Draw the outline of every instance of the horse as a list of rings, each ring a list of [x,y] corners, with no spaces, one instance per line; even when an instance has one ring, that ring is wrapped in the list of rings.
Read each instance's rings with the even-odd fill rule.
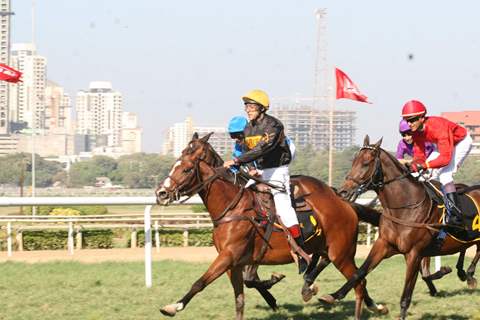
[[[342,196],[349,199],[362,190],[374,190],[377,194],[384,209],[380,221],[378,238],[374,243],[365,261],[350,279],[338,290],[332,294],[321,297],[321,301],[332,304],[345,297],[348,292],[383,260],[397,254],[403,254],[406,261],[406,277],[400,303],[400,319],[405,319],[410,305],[422,258],[430,256],[443,255],[448,255],[465,250],[470,246],[480,244],[480,238],[467,242],[460,241],[449,234],[439,249],[431,243],[436,233],[444,225],[439,224],[443,211],[435,205],[424,184],[412,176],[407,168],[400,164],[396,158],[381,148],[382,139],[372,145],[367,134],[364,140],[364,144],[354,158],[351,169],[339,191]],[[467,194],[480,203],[480,187],[468,187]]]
[[[213,242],[219,254],[202,276],[194,283],[189,291],[179,300],[160,309],[161,313],[168,316],[175,316],[177,312],[184,310],[193,297],[221,275],[227,272],[234,291],[236,319],[243,319],[244,311],[244,299],[242,270],[244,266],[260,264],[274,265],[292,263],[292,257],[285,233],[273,232],[263,254],[259,255],[266,240],[265,233],[256,220],[260,209],[254,191],[233,184],[225,175],[225,169],[219,167],[224,162],[208,142],[211,133],[199,139],[196,133],[172,168],[168,176],[158,187],[155,192],[159,204],[165,205],[180,198],[198,193],[207,209],[214,225],[213,234]],[[321,181],[312,177],[302,176],[295,178],[299,189],[306,203],[313,209],[316,219],[321,227],[321,234],[306,243],[305,252],[324,258],[322,266],[331,261],[348,280],[357,269],[354,261],[358,228],[358,213],[353,206],[339,197],[331,188]],[[355,319],[361,319],[362,303],[364,299],[368,307],[380,313],[389,312],[385,306],[376,304],[368,295],[365,280],[355,285]]]
[[[475,255],[471,262],[471,263],[466,272],[464,269],[464,263],[466,250],[462,250],[460,253],[456,263],[457,277],[463,282],[467,282],[468,289],[475,289],[477,286],[477,281],[474,276],[476,265],[480,259],[480,245],[477,245]],[[431,296],[435,296],[439,293],[433,282],[442,278],[453,271],[449,266],[441,266],[437,272],[431,273],[430,270],[431,257],[424,257],[421,262],[420,274],[422,279],[428,287],[429,293]],[[373,209],[377,202],[378,196],[367,206]],[[465,185],[457,184],[457,187],[462,188],[469,187]],[[378,227],[378,223],[373,225]]]

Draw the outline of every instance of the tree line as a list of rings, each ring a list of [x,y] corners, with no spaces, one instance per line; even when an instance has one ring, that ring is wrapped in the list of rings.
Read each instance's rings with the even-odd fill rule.
[[[175,160],[172,156],[164,156],[156,154],[136,153],[115,159],[104,156],[95,156],[89,160],[73,163],[67,173],[61,163],[48,161],[37,155],[35,168],[36,182],[37,187],[49,187],[55,184],[72,187],[94,186],[97,177],[108,177],[113,183],[129,188],[153,188],[167,176]],[[17,153],[0,157],[0,184],[18,186],[22,184],[27,186],[31,184],[31,154]],[[328,151],[317,151],[310,148],[297,149],[295,160],[290,164],[290,174],[300,174],[313,176],[328,182]],[[342,151],[334,152],[333,161],[333,186],[340,186],[351,167],[353,157],[359,147],[353,147]],[[469,156],[466,160],[461,169],[456,176],[456,181],[468,184],[480,184],[480,156]]]

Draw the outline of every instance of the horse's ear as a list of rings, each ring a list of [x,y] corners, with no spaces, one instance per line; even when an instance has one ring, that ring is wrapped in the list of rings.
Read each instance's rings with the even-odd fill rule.
[[[370,143],[370,139],[368,135],[369,134],[367,134],[364,139],[364,145],[362,146],[368,146]]]
[[[377,143],[375,143],[374,147],[377,149],[381,146],[383,139],[383,137],[381,138],[380,139]]]
[[[200,139],[202,142],[206,142],[208,141],[210,137],[214,132],[211,132],[209,133]]]
[[[192,140],[197,140],[199,137],[198,133],[196,132],[195,132],[192,137]]]

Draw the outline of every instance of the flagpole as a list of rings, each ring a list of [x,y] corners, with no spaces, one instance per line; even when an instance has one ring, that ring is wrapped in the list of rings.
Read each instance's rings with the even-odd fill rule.
[[[334,103],[334,92],[332,82],[332,77],[329,71],[328,81],[329,85],[327,91],[328,89],[328,95],[329,119],[329,144],[328,165],[328,185],[332,186],[333,178],[333,131]]]

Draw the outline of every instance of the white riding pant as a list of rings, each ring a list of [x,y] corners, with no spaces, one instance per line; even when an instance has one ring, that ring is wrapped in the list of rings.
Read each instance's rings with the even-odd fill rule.
[[[432,178],[440,181],[443,186],[454,181],[453,178],[453,174],[457,172],[458,169],[461,165],[466,157],[469,153],[472,147],[472,140],[471,136],[467,132],[467,136],[455,146],[451,160],[449,164],[441,168],[434,169],[432,173]],[[426,161],[431,161],[439,156],[439,152],[435,149],[430,155]]]
[[[275,168],[269,168],[261,170],[262,172],[262,178],[272,184],[285,187],[286,192],[281,192],[278,190],[271,188],[271,192],[273,196],[275,204],[277,215],[279,215],[283,223],[287,228],[299,223],[295,210],[292,208],[290,196],[290,178],[288,166],[283,166]]]

